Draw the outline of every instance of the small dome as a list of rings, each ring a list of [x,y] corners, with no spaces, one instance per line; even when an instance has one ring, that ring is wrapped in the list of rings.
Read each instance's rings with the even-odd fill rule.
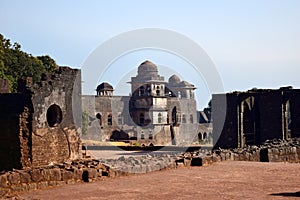
[[[180,78],[176,75],[175,74],[171,76],[168,81],[169,83],[174,85],[175,84],[181,83],[180,82]]]
[[[98,85],[96,90],[99,91],[113,91],[113,87],[108,83],[106,82],[101,83],[100,85]]]
[[[186,81],[181,81],[179,84],[180,87],[189,87],[194,88],[194,85]]]
[[[143,64],[142,62],[138,68],[138,74],[143,74],[151,72],[153,73],[157,73],[158,71],[157,66],[153,63],[147,60],[143,62]]]

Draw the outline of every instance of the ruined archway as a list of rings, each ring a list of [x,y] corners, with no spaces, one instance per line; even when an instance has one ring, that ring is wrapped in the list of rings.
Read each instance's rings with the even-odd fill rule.
[[[288,99],[284,104],[283,102],[282,109],[282,114],[283,128],[282,126],[283,132],[282,130],[283,134],[283,139],[287,139],[291,138],[291,125],[292,121],[291,120],[291,115],[290,102]]]
[[[239,130],[239,146],[242,147],[246,146],[247,145],[254,145],[255,143],[255,116],[254,101],[254,97],[252,96],[247,98],[240,103],[239,124],[240,129]]]

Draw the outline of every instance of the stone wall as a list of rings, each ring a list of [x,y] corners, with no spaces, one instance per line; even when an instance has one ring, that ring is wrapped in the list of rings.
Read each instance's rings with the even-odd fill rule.
[[[247,145],[258,145],[267,140],[271,140],[275,138],[282,139],[286,139],[295,137],[299,137],[300,131],[300,90],[288,87],[275,90],[266,89],[264,90],[253,89],[246,92],[236,92],[224,94],[216,94],[212,95],[212,115],[213,125],[214,147],[231,148],[243,147]]]
[[[79,136],[79,132],[81,124],[81,86],[80,71],[66,67],[61,67],[53,74],[43,75],[41,81],[33,85],[26,79],[19,81],[18,93],[6,94],[0,94],[0,170],[7,169],[20,169],[24,168],[44,165],[77,159],[81,157],[81,142]]]
[[[81,115],[81,109],[75,111],[76,107],[81,107],[81,92],[80,71],[64,67],[61,67],[58,71],[47,79],[42,81],[41,82],[30,87],[31,98],[34,112],[32,118],[33,118],[32,125],[32,162],[33,166],[46,165],[52,162],[62,162],[68,159],[75,159],[80,158],[81,145],[78,130],[81,125],[80,121]]]
[[[26,191],[47,188],[45,187],[67,184],[72,184],[78,182],[90,182],[103,179],[105,177],[110,177],[125,176],[168,169],[173,169],[182,167],[205,166],[209,166],[215,162],[228,161],[244,161],[267,162],[295,162],[300,163],[300,138],[296,138],[289,140],[276,140],[268,141],[260,146],[248,146],[244,148],[230,149],[220,149],[212,151],[206,150],[199,150],[192,152],[182,152],[157,153],[149,154],[137,157],[127,157],[121,156],[117,159],[104,159],[82,160],[47,166],[22,170],[16,170],[0,173],[0,196],[10,192],[21,191]]]

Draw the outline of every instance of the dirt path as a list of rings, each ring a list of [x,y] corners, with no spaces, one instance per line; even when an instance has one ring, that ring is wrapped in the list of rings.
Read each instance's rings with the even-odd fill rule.
[[[300,164],[280,163],[266,163],[248,162],[228,161],[226,162],[216,163],[207,167],[200,167],[184,168],[173,170],[155,172],[147,174],[137,175],[104,180],[93,183],[86,183],[56,187],[44,190],[28,192],[19,196],[28,199],[90,199],[164,199],[260,199],[299,199],[300,195]]]

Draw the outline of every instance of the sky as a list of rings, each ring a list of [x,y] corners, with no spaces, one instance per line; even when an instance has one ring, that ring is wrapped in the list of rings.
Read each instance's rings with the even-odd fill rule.
[[[136,0],[117,1],[113,0],[66,1],[1,0],[0,13],[0,33],[13,42],[21,43],[23,50],[34,55],[49,55],[56,60],[57,64],[85,70],[84,65],[92,53],[105,42],[121,34],[137,29],[154,28],[173,31],[187,37],[199,45],[206,53],[212,61],[222,81],[224,92],[237,91],[245,91],[254,87],[259,88],[277,88],[285,86],[300,88],[300,32],[300,1],[296,0],[197,0],[193,1],[165,0],[140,1]],[[138,49],[119,56],[112,60],[109,66],[98,66],[88,67],[92,75],[99,76],[98,82],[88,87],[93,88],[82,93],[91,93],[98,83],[106,81],[112,84],[116,90],[114,94],[126,95],[130,93],[130,85],[126,82],[130,81],[130,76],[136,75],[139,64],[145,60],[150,60],[158,66],[159,72],[166,80],[173,74],[177,74],[183,80],[187,80],[197,87],[196,93],[198,108],[201,109],[207,105],[212,93],[203,74],[194,71],[191,63],[180,56],[157,48],[152,49]],[[92,72],[95,67],[108,69],[103,73],[98,75]],[[84,77],[83,83],[89,77]]]

